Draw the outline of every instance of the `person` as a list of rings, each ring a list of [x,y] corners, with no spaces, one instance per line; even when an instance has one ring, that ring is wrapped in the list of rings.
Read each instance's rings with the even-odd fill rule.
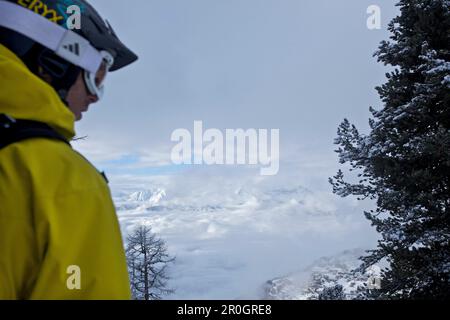
[[[130,299],[130,287],[121,233],[115,210],[106,179],[81,155],[71,148],[70,141],[75,135],[74,124],[90,106],[101,99],[108,72],[118,70],[137,60],[137,56],[120,41],[108,22],[104,20],[86,0],[0,0],[0,299]],[[79,10],[80,28],[71,28],[68,20],[75,18],[68,14],[70,5],[76,5]]]

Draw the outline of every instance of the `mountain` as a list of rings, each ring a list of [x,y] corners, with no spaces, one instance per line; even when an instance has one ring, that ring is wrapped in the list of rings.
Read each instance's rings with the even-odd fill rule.
[[[276,300],[317,300],[321,294],[335,288],[342,289],[342,295],[341,299],[359,299],[358,289],[363,288],[368,284],[377,285],[381,269],[375,266],[363,273],[354,270],[362,264],[358,257],[365,255],[365,251],[361,249],[356,249],[352,250],[348,250],[334,256],[328,257],[323,257],[319,259],[306,268],[294,273],[269,280],[264,284],[263,289],[264,294],[263,299]]]
[[[127,194],[118,193],[114,198],[118,210],[123,211],[139,209],[147,209],[151,211],[182,211],[209,212],[226,209],[233,210],[244,206],[251,206],[257,208],[264,208],[293,207],[297,207],[306,206],[311,203],[310,198],[312,194],[310,191],[302,187],[286,188],[279,188],[260,190],[247,189],[240,187],[233,192],[222,193],[218,199],[217,194],[213,197],[208,194],[197,195],[190,197],[179,197],[173,196],[168,200],[166,190],[162,188],[144,189],[133,191]]]
[[[157,204],[162,198],[166,196],[166,194],[165,190],[161,189],[157,188],[159,189],[151,190],[147,190],[137,191],[133,193],[130,195],[128,200],[130,201],[145,202],[149,204]]]
[[[147,189],[135,191],[127,195],[121,194],[115,197],[116,208],[120,211],[132,210],[140,208],[141,209],[149,209],[157,206],[164,197],[166,197],[166,190],[159,188],[154,189]]]
[[[140,181],[134,186],[130,183],[123,183],[113,191],[114,199],[124,239],[140,222],[149,225],[166,242],[171,254],[177,257],[176,263],[171,266],[171,285],[177,289],[170,299],[258,299],[262,297],[261,284],[272,278],[272,289],[268,289],[265,298],[278,298],[286,291],[285,298],[297,298],[298,286],[295,278],[279,277],[313,262],[315,258],[331,250],[339,251],[360,242],[360,238],[367,238],[367,231],[358,219],[361,211],[354,207],[352,202],[339,199],[340,203],[336,204],[336,197],[325,192],[313,191],[296,184],[284,185],[265,180],[257,183],[238,182],[234,183],[224,183],[205,181],[197,182],[173,180],[167,181]],[[311,243],[316,247],[312,252]],[[289,286],[288,281],[294,282]]]

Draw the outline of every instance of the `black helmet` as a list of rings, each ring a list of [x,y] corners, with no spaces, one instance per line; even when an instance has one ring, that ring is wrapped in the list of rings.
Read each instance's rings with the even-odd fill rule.
[[[137,60],[137,56],[120,41],[108,22],[102,18],[94,8],[86,0],[0,0],[0,43],[6,46],[20,57],[35,74],[42,69],[51,75],[53,80],[51,84],[64,100],[68,90],[74,83],[79,73],[83,70],[87,73],[95,74],[105,57],[106,52],[108,56],[109,71],[114,71],[124,67]],[[72,17],[70,9],[75,5],[80,15],[80,28],[69,29],[69,21]]]

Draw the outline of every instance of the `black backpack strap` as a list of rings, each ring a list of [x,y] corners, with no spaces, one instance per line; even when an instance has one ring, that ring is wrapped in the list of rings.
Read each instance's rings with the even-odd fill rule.
[[[61,135],[45,123],[35,121],[27,120],[23,120],[15,119],[9,116],[4,114],[0,114],[0,149],[4,148],[9,145],[17,142],[32,138],[45,138],[57,140],[64,142],[70,146],[70,142],[68,141]]]
[[[62,141],[71,147],[70,142],[48,125],[44,123],[36,121],[15,119],[5,114],[0,114],[0,150],[14,143],[32,138],[47,138]],[[108,184],[109,182],[104,172],[100,172],[97,170]],[[90,162],[86,158],[86,161]]]

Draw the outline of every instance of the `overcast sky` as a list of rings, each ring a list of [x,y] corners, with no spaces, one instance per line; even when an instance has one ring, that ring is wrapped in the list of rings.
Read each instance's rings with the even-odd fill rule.
[[[162,206],[169,211],[118,212],[123,232],[129,232],[134,224],[147,222],[168,242],[170,252],[177,255],[178,263],[173,270],[173,283],[179,287],[178,298],[235,298],[267,280],[305,266],[318,257],[335,254],[350,247],[375,248],[378,235],[363,214],[373,204],[357,202],[354,198],[342,199],[332,194],[328,179],[339,167],[333,144],[339,123],[346,117],[364,131],[368,128],[369,106],[382,107],[374,87],[383,83],[387,69],[372,56],[382,39],[388,39],[387,24],[396,13],[393,1],[334,0],[92,0],[93,4],[111,23],[120,37],[140,56],[140,60],[128,68],[111,74],[107,81],[105,99],[92,107],[77,127],[78,136],[89,136],[74,145],[108,175],[115,199],[128,199],[129,191],[159,188],[165,191]],[[230,129],[280,129],[280,169],[278,175],[261,177],[259,167],[211,166],[176,166],[170,162],[171,134],[175,129],[185,128],[192,132],[195,120],[202,120],[205,128]],[[381,30],[368,30],[366,10],[371,4],[381,7]],[[219,205],[223,210],[208,212],[189,210],[168,210],[181,205],[189,208]]]
[[[153,174],[175,170],[170,161],[170,151],[174,144],[169,138],[176,128],[186,128],[192,131],[194,120],[202,120],[205,128],[245,128],[280,129],[281,161],[280,174],[291,173],[293,164],[306,175],[319,172],[323,181],[336,170],[337,160],[333,143],[339,123],[346,117],[363,129],[367,128],[369,106],[380,107],[380,101],[374,87],[384,82],[385,67],[377,62],[372,56],[380,41],[388,37],[387,24],[397,11],[392,1],[340,0],[134,0],[125,2],[116,0],[92,0],[91,2],[105,18],[109,20],[122,40],[140,56],[140,60],[130,67],[111,74],[107,82],[105,99],[91,108],[77,127],[78,136],[89,136],[87,140],[74,144],[98,166],[112,173]],[[368,5],[381,6],[382,30],[369,30],[366,25]]]

